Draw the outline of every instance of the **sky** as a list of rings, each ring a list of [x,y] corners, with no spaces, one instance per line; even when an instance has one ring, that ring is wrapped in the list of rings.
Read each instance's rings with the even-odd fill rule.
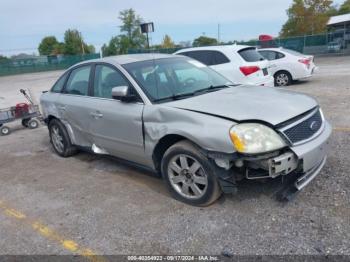
[[[283,24],[287,20],[286,10],[293,0],[149,0],[60,0],[56,1],[44,0],[0,0],[0,54],[7,55],[23,52],[30,53],[37,52],[37,48],[42,38],[48,35],[55,35],[59,41],[63,41],[64,31],[69,28],[81,31],[86,43],[95,45],[97,50],[113,36],[118,35],[120,23],[117,15],[121,10],[132,8],[147,22],[155,22],[155,32],[151,34],[152,44],[159,44],[166,33],[177,43],[181,41],[190,41],[201,35],[218,38],[218,24],[220,24],[220,37],[221,41],[240,40],[246,40],[256,38],[261,34],[268,34],[277,36]],[[340,4],[343,0],[334,0],[335,4]]]

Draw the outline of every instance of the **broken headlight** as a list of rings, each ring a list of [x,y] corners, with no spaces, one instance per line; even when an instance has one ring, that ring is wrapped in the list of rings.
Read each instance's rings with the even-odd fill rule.
[[[230,137],[237,151],[241,153],[250,154],[254,154],[268,152],[282,148],[286,146],[286,145],[282,138],[272,129],[264,125],[256,123],[244,123],[233,126],[230,131]]]

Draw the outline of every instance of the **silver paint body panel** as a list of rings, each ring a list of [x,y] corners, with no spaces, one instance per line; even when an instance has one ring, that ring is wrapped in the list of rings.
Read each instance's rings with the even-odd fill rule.
[[[156,59],[161,58],[173,57],[172,55],[148,54],[146,55],[124,56],[88,61],[88,63],[100,62],[112,64],[119,69],[131,83],[142,99],[144,103],[128,103],[110,99],[47,92],[41,96],[41,103],[45,117],[55,117],[61,120],[66,127],[73,144],[90,148],[94,145],[112,155],[126,159],[155,169],[152,157],[154,150],[160,139],[168,135],[177,135],[185,137],[205,150],[230,154],[234,154],[235,150],[229,136],[229,131],[232,126],[242,121],[261,122],[274,126],[300,115],[318,106],[317,102],[312,98],[306,95],[281,89],[250,86],[238,86],[181,100],[159,104],[152,104],[135,81],[120,64],[141,61],[152,58]],[[323,130],[316,138],[301,145],[288,147],[297,155],[299,160],[303,160],[305,172],[319,164],[326,154],[326,145],[332,129],[326,120]]]

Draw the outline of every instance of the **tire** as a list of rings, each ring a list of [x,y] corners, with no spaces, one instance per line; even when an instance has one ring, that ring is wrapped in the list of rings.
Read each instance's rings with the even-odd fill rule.
[[[222,193],[220,186],[215,175],[215,168],[214,164],[210,162],[208,158],[203,155],[197,147],[188,141],[180,141],[169,148],[165,153],[162,160],[161,167],[162,174],[166,184],[170,192],[175,199],[194,206],[208,206],[218,199]]]
[[[32,119],[28,118],[26,119],[22,119],[22,123],[21,121],[22,125],[22,126],[27,127],[28,127],[28,122]]]
[[[27,122],[27,127],[30,129],[35,129],[39,127],[39,121],[35,119],[32,119]]]
[[[1,126],[0,129],[0,135],[3,136],[9,135],[11,133],[11,129],[9,127],[5,126]]]
[[[64,125],[57,119],[54,119],[49,122],[49,127],[50,141],[53,146],[54,149],[57,154],[62,157],[68,157],[72,156],[78,152],[77,147],[73,146],[71,142],[67,131]]]
[[[292,82],[292,77],[290,73],[286,71],[280,71],[275,74],[274,77],[275,86],[280,87],[285,86],[289,86]]]

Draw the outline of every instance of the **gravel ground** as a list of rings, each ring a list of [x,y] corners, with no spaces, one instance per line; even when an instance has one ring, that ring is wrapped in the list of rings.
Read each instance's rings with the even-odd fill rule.
[[[0,254],[71,254],[72,248],[67,248],[58,237],[52,237],[43,230],[35,230],[35,221],[39,221],[64,238],[70,240],[99,254],[252,254],[350,254],[350,180],[348,174],[350,167],[349,155],[350,149],[350,57],[345,57],[316,59],[320,69],[310,81],[299,82],[288,88],[314,96],[318,99],[326,116],[336,129],[331,136],[331,150],[327,164],[319,176],[291,202],[282,204],[273,198],[279,186],[279,180],[264,184],[250,181],[243,182],[237,195],[223,197],[212,206],[205,208],[192,207],[173,200],[160,179],[147,172],[124,164],[114,159],[83,153],[68,159],[58,158],[50,146],[46,126],[33,130],[25,130],[17,124],[13,133],[7,137],[0,137]],[[61,72],[50,72],[0,78],[0,109],[22,98],[16,95],[19,89],[31,87],[34,95],[48,89]],[[8,208],[22,212],[25,216],[9,214]]]

